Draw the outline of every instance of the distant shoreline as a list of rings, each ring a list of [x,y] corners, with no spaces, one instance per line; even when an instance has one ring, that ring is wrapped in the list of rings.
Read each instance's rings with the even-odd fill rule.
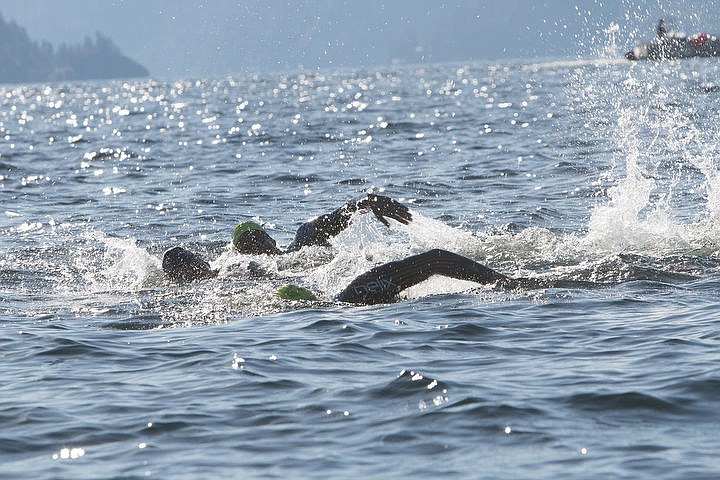
[[[6,22],[0,13],[0,83],[25,83],[148,77],[149,73],[148,69],[121,53],[118,47],[110,39],[99,32],[92,38],[88,36],[82,43],[71,45],[63,44],[56,49],[48,41],[38,42],[31,39],[24,28],[13,21]]]

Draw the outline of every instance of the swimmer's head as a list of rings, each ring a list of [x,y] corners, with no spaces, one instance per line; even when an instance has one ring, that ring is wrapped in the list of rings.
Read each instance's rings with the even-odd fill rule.
[[[233,246],[239,253],[248,254],[266,254],[273,255],[283,253],[276,247],[276,243],[259,224],[251,221],[246,221],[239,224],[234,228],[232,236],[232,242]]]
[[[295,285],[291,284],[287,284],[277,290],[276,294],[281,298],[291,300],[317,300],[317,297],[309,290],[305,288]]]
[[[166,251],[163,256],[162,265],[163,270],[170,279],[177,282],[189,282],[213,277],[217,276],[218,272],[211,269],[210,265],[199,256],[181,247],[176,246]]]

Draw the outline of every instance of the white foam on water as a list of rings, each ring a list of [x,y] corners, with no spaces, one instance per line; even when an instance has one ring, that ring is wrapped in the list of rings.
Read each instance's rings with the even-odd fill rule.
[[[83,235],[84,239],[99,246],[102,251],[93,255],[92,247],[87,251],[83,251],[85,247],[79,250],[73,261],[76,267],[82,274],[86,289],[90,292],[117,291],[135,291],[162,283],[163,277],[160,259],[138,245],[135,239],[111,237],[101,232],[90,230]]]

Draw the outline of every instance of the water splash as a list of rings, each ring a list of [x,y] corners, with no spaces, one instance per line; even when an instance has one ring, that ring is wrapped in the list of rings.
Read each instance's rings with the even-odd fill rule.
[[[715,247],[718,230],[718,169],[715,161],[718,126],[705,120],[710,114],[706,95],[696,87],[701,76],[716,73],[717,66],[688,62],[668,62],[660,64],[630,65],[621,80],[608,75],[576,78],[587,115],[605,116],[607,126],[601,133],[613,139],[615,147],[609,161],[610,169],[596,181],[605,191],[604,199],[593,208],[584,242],[590,250],[604,253],[633,252],[659,256],[708,247],[708,241]]]
[[[138,246],[134,239],[112,237],[92,229],[81,236],[88,244],[76,246],[78,254],[74,256],[74,265],[82,276],[82,282],[87,290],[91,292],[122,291],[134,292],[140,289],[160,284],[164,281],[159,258],[152,255],[145,249]]]

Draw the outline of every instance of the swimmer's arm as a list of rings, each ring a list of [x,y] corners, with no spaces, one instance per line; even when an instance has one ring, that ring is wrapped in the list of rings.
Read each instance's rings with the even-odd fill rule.
[[[513,280],[481,264],[463,256],[439,249],[435,249],[424,253],[376,267],[354,279],[342,293],[338,296],[338,300],[351,303],[364,304],[390,303],[395,300],[400,292],[425,280],[434,275],[438,275],[485,284],[493,283],[510,284]]]
[[[407,225],[412,219],[412,215],[406,206],[388,197],[370,194],[358,201],[352,200],[330,213],[320,216],[313,220],[302,225],[298,230],[294,240],[287,251],[296,251],[306,245],[318,245],[327,246],[330,238],[339,234],[349,226],[353,214],[359,210],[371,210],[384,225],[389,226],[389,222],[385,216]]]

